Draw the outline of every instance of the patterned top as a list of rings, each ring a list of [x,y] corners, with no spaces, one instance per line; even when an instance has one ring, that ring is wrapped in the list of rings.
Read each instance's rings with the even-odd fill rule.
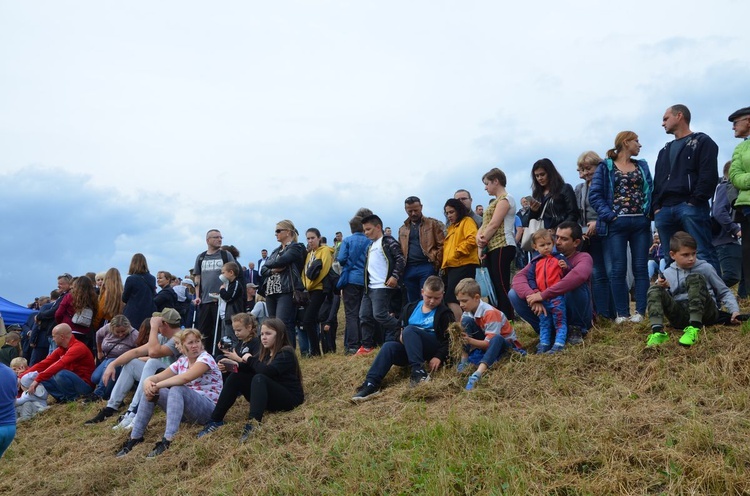
[[[614,169],[615,177],[613,208],[616,215],[624,215],[643,214],[644,195],[643,190],[643,177],[638,169],[625,173],[616,168]]]
[[[474,314],[464,311],[463,317],[472,318],[480,329],[485,333],[485,341],[489,341],[495,337],[500,336],[510,343],[520,347],[515,330],[503,312],[481,300],[478,307]]]
[[[214,359],[208,352],[204,351],[197,357],[196,362],[202,362],[209,366],[209,370],[199,377],[185,384],[189,388],[205,396],[215,404],[217,402],[223,386],[222,376]],[[189,362],[187,357],[183,355],[175,362],[170,366],[170,370],[177,375],[184,373],[189,369]]]
[[[511,246],[515,245],[513,234],[515,219],[515,203],[511,195],[505,194],[490,202],[488,206],[484,209],[482,226],[489,225],[490,221],[499,202],[503,200],[507,200],[509,204],[509,209],[503,222],[489,241],[486,248],[487,252],[507,246]]]

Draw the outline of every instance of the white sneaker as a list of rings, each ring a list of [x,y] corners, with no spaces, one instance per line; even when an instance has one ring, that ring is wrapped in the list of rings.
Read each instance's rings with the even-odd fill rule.
[[[615,319],[615,324],[619,325],[627,321],[628,319],[629,318],[620,316]]]
[[[640,314],[636,312],[630,318],[630,322],[635,323],[639,323],[643,321],[643,316]]]
[[[126,412],[123,416],[122,420],[118,424],[113,427],[113,430],[132,430],[134,421],[137,414],[130,412]]]

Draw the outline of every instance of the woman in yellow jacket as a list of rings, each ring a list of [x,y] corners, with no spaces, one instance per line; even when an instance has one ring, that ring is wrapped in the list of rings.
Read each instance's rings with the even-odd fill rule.
[[[468,209],[460,200],[451,198],[445,202],[444,212],[448,222],[447,233],[444,242],[442,268],[445,287],[444,301],[454,313],[456,321],[460,323],[462,313],[455,294],[455,287],[464,278],[474,278],[479,262],[478,249],[476,240],[477,232],[477,226]]]
[[[321,238],[320,231],[316,228],[311,228],[306,231],[307,247],[307,255],[302,276],[302,281],[309,294],[309,301],[306,306],[303,321],[303,329],[299,336],[300,350],[303,356],[321,356],[318,325],[319,321],[318,315],[327,293],[336,288],[327,287],[328,276],[333,260],[333,248],[320,244]]]

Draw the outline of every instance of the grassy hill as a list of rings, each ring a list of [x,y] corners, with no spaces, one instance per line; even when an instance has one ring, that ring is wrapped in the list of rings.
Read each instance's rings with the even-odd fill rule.
[[[393,370],[386,379],[381,397],[357,406],[349,401],[374,357],[329,356],[302,361],[307,402],[294,412],[267,415],[261,430],[243,446],[238,441],[248,406],[241,398],[227,416],[228,425],[202,440],[195,439],[200,427],[183,425],[168,452],[150,461],[144,457],[162,435],[165,421],[161,412],[152,421],[145,443],[120,460],[114,456],[126,436],[111,429],[113,422],[84,427],[83,423],[103,405],[59,404],[19,428],[17,437],[0,465],[0,493],[46,495],[159,494],[640,494],[750,494],[750,350],[746,327],[714,327],[703,333],[699,344],[689,349],[678,346],[675,332],[670,342],[657,349],[645,349],[646,324],[593,329],[585,344],[554,356],[513,356],[492,369],[474,393],[462,391],[468,375],[443,369],[428,383],[409,389],[406,371]],[[523,343],[531,350],[537,342],[527,325],[518,326]]]

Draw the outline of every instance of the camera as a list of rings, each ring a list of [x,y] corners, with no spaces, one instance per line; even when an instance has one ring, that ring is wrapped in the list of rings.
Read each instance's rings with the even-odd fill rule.
[[[228,336],[223,336],[220,341],[219,347],[223,349],[230,349],[232,348],[234,343],[233,343],[232,339]]]

